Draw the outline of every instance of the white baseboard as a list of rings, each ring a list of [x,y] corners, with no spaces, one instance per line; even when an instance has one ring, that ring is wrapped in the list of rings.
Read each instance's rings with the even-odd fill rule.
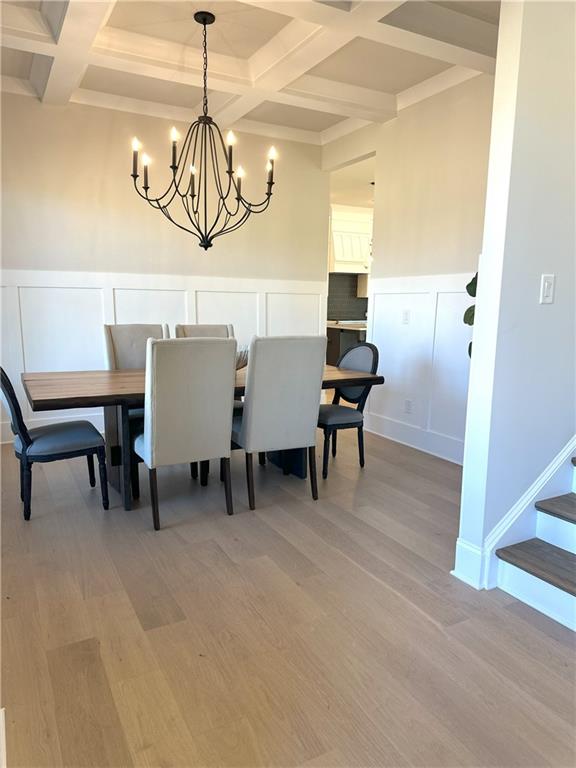
[[[365,426],[366,430],[378,435],[426,452],[457,464],[462,464],[463,452],[463,441],[456,438],[438,433],[431,430],[427,430],[377,414],[366,412],[365,417]]]
[[[480,589],[489,589],[499,585],[499,562],[495,555],[496,549],[518,542],[536,535],[537,527],[537,512],[534,503],[545,496],[570,491],[570,461],[576,450],[576,435],[574,435],[553,459],[527,490],[501,519],[485,538],[482,547],[459,538],[456,549],[456,563],[453,574],[461,580]],[[555,543],[565,548],[563,544]]]
[[[511,564],[504,561],[499,561],[498,568],[498,584],[499,588],[542,613],[570,629],[576,631],[576,598],[560,589],[551,585]]]

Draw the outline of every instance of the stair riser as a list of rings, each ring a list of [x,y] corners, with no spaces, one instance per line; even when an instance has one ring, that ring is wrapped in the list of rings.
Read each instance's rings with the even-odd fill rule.
[[[499,588],[570,629],[576,632],[576,597],[565,592],[505,561],[499,560],[498,565],[498,584]]]
[[[540,539],[563,549],[576,555],[576,525],[543,512],[537,511],[537,521],[536,536]]]

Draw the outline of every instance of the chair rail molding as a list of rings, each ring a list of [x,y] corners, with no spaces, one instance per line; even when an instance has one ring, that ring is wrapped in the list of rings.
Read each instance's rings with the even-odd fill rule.
[[[20,383],[20,375],[22,371],[95,370],[104,368],[103,324],[168,322],[172,337],[176,323],[232,323],[240,346],[247,346],[254,335],[325,334],[328,282],[273,279],[232,278],[188,275],[35,270],[3,270],[2,275],[2,363],[12,380],[23,409],[25,420],[31,428],[58,420],[88,418],[102,431],[103,417],[100,409],[32,413]],[[11,440],[9,420],[2,410],[1,437],[3,442]]]
[[[472,331],[462,320],[465,309],[472,302],[465,289],[472,273],[435,275],[380,278],[370,279],[368,310],[368,339],[378,347],[380,355],[379,371],[386,379],[385,385],[374,389],[370,396],[365,415],[365,425],[367,430],[457,463],[462,463],[469,367],[468,347]]]

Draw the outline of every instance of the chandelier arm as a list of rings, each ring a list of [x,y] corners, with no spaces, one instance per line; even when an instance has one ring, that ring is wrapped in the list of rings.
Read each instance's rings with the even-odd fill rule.
[[[226,146],[221,132],[219,126],[215,123],[212,124],[217,134],[224,157],[226,161],[226,166],[228,162]],[[222,196],[226,199],[229,197],[233,183],[236,189],[233,178],[233,170],[231,169],[226,171],[228,178],[228,185],[226,194]],[[214,150],[217,158],[217,147],[215,147]],[[213,139],[214,143],[217,140]]]
[[[199,124],[196,120],[188,129],[177,163],[177,168],[174,172],[174,177],[178,171],[181,175],[176,183],[177,190],[180,197],[184,197],[190,194],[191,191],[192,181],[189,177],[184,193],[180,189],[181,183],[187,168],[193,137]]]
[[[161,206],[159,210],[160,210],[169,221],[179,228],[194,235],[200,240],[202,239],[202,235],[194,230],[184,226],[174,220],[167,209]]]
[[[230,186],[234,186],[233,187],[236,193],[236,199],[238,199],[238,192],[237,181],[234,176],[234,172],[232,170],[229,174],[229,178]],[[223,151],[226,157],[226,145],[223,137],[219,127],[215,124]],[[229,188],[226,198],[231,190]]]
[[[188,217],[191,223],[200,235],[201,236],[202,234],[198,218],[194,211],[193,205],[190,210],[190,203],[187,199],[183,199],[183,204],[186,211]]]
[[[192,164],[196,169],[196,155],[200,130],[200,124],[197,120],[194,124],[196,127],[194,134],[194,143],[192,151]],[[197,190],[195,195],[196,203],[196,208],[194,208],[194,198],[192,201],[192,209],[196,215],[198,214],[199,204],[199,195]]]
[[[248,210],[245,210],[239,220],[229,227],[223,229],[213,235],[212,240],[220,236],[234,231],[242,226],[252,213]]]
[[[222,203],[227,212],[231,216],[236,216],[239,210],[240,204],[237,198],[236,201],[236,210],[232,210],[228,206],[227,200],[230,194],[231,189],[231,185],[230,181],[231,177],[229,174],[229,181],[227,193],[225,195],[221,185],[220,174],[220,170],[218,162],[217,149],[212,131],[210,133],[210,148],[213,167],[213,171],[219,196]]]

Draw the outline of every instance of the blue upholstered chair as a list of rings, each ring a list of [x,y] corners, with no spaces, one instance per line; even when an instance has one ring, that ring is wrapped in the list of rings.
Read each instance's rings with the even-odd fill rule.
[[[322,474],[323,478],[327,479],[330,442],[332,439],[332,456],[336,457],[337,447],[337,430],[355,428],[358,434],[359,465],[364,468],[363,413],[365,404],[371,389],[371,385],[366,386],[349,386],[336,389],[332,404],[324,404],[320,406],[318,425],[324,432],[323,465]],[[378,366],[378,349],[372,344],[365,341],[345,351],[337,363],[337,367],[376,374]],[[355,404],[357,408],[352,408],[340,404],[340,400]]]
[[[29,521],[31,512],[32,468],[33,463],[43,463],[83,456],[87,456],[90,486],[95,487],[94,454],[98,458],[103,508],[108,509],[109,505],[104,438],[89,421],[72,421],[53,424],[28,430],[23,419],[21,408],[10,380],[3,368],[0,368],[1,388],[10,415],[12,431],[15,435],[14,444],[15,453],[20,462],[20,474],[21,496],[24,506],[24,518]]]

